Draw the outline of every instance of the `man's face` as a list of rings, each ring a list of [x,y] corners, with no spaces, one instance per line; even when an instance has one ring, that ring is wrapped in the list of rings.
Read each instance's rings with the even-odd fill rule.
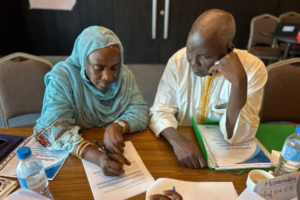
[[[89,55],[87,59],[86,70],[86,74],[94,86],[100,90],[103,91],[107,90],[111,84],[116,78],[118,73],[120,60],[119,52],[114,50],[110,48],[101,48],[103,49],[98,49],[94,51]]]
[[[198,32],[191,32],[188,37],[187,44],[187,50],[186,55],[187,53],[187,59],[194,73],[198,76],[203,77],[208,75],[208,69],[215,64],[213,63],[220,59],[224,56],[226,55],[226,49],[225,47],[221,48],[217,41],[216,37],[214,37],[210,34],[206,34],[207,36]]]

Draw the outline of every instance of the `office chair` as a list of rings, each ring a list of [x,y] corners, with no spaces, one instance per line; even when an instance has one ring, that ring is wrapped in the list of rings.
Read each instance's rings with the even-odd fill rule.
[[[300,13],[294,12],[295,11],[292,11],[284,13],[279,16],[279,21],[282,22],[296,23],[300,23]],[[300,55],[300,45],[296,44],[292,44],[290,47],[289,53],[290,57],[294,57]],[[284,42],[280,42],[279,41],[278,46],[281,50],[284,50],[286,47],[286,43]]]
[[[252,18],[250,26],[250,32],[249,39],[247,47],[248,51],[262,60],[277,61],[279,60],[282,53],[282,51],[278,48],[277,47],[275,39],[262,35],[261,32],[267,32],[272,33],[275,29],[279,21],[280,20],[276,17],[272,15],[268,14],[263,14]]]
[[[261,111],[261,116],[260,123],[273,122],[281,122],[300,123],[300,84],[300,58],[292,58],[272,64],[267,67],[268,75],[268,79],[266,84],[264,88],[264,93]]]
[[[24,53],[14,53],[0,59],[0,108],[3,124],[5,128],[11,127],[9,124],[9,120],[16,117],[32,113],[40,113],[42,108],[43,98],[45,90],[44,79],[45,74],[51,70],[53,66],[52,63],[45,59],[32,55]],[[31,123],[35,124],[35,120]],[[23,123],[18,125],[24,125]]]

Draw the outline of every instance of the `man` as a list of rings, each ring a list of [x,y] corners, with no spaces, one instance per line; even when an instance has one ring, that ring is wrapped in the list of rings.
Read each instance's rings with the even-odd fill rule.
[[[205,167],[206,163],[198,146],[193,143],[176,130],[178,125],[183,126],[192,126],[191,122],[192,116],[199,123],[206,121],[220,121],[220,128],[225,140],[232,144],[242,142],[250,139],[255,136],[259,122],[259,118],[258,114],[261,106],[263,91],[263,87],[267,79],[267,72],[262,61],[250,54],[246,51],[234,49],[232,42],[235,34],[235,24],[233,16],[229,13],[218,9],[213,9],[205,12],[195,21],[188,36],[186,47],[180,50],[170,58],[160,82],[153,107],[150,110],[150,127],[158,138],[161,134],[170,142],[181,165],[191,168],[201,168]]]

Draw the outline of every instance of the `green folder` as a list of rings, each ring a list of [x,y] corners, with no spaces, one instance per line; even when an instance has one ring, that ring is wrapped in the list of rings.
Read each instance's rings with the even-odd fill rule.
[[[260,142],[268,151],[270,154],[272,150],[282,151],[281,150],[282,148],[286,138],[295,132],[295,128],[291,125],[272,125],[260,124],[258,130],[256,134],[256,137]],[[195,118],[192,118],[192,122],[193,126],[199,145],[206,160],[208,163],[208,155],[201,135],[199,131],[196,123],[194,119]],[[220,123],[217,121],[207,121],[200,124],[208,124],[217,125]],[[211,170],[216,170],[213,168],[208,168]]]

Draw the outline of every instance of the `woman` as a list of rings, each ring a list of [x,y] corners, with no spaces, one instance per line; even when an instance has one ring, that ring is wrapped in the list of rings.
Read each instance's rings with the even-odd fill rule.
[[[65,150],[78,157],[89,161],[101,167],[105,175],[113,176],[117,176],[123,173],[123,162],[124,164],[123,147],[125,146],[122,134],[144,130],[148,125],[149,121],[147,104],[143,99],[137,86],[133,75],[129,69],[124,65],[123,50],[122,44],[116,35],[111,31],[103,27],[93,26],[84,30],[78,37],[75,43],[71,56],[64,61],[58,63],[53,68],[45,77],[46,88],[41,117],[37,120],[37,124],[34,128],[34,136],[36,140],[40,145],[49,149],[58,150]],[[95,127],[105,127],[104,139],[103,140],[104,144],[111,154],[112,160],[109,159],[106,154],[100,151],[89,142],[85,141],[78,132],[80,128],[85,129]]]

